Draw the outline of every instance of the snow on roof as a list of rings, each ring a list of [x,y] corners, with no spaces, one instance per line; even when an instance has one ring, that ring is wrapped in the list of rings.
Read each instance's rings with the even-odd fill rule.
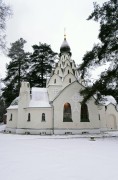
[[[18,105],[19,99],[19,97],[16,98],[12,101],[11,106],[13,106]]]
[[[105,96],[104,99],[105,100],[101,103],[106,106],[110,104],[112,104],[116,105],[117,104],[115,99],[111,96]]]
[[[9,110],[10,108],[10,110],[13,109],[18,109],[18,105],[10,105],[7,109]]]
[[[32,98],[30,102],[29,107],[51,107],[50,103],[49,105],[48,93],[46,88],[35,88],[37,87],[34,88],[33,86],[32,91]]]
[[[11,104],[7,109],[18,109],[18,105],[19,97],[18,97],[14,99]]]

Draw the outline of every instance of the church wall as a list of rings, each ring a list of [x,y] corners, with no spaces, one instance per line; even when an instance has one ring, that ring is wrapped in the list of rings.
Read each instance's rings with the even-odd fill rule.
[[[62,85],[62,82],[60,77],[59,76],[59,75],[54,74],[51,78],[48,85]],[[55,80],[56,80],[56,81],[55,82]]]
[[[73,74],[73,72],[70,66],[67,66],[64,70],[64,78],[66,75],[70,73]],[[69,73],[67,72],[69,71]]]
[[[24,119],[25,123],[25,127],[28,128],[40,129],[44,128],[42,129],[48,128],[46,129],[52,128],[52,121],[53,113],[52,108],[28,108],[27,110],[26,108],[25,115],[25,121]],[[45,113],[45,121],[42,121],[42,113]],[[30,121],[28,121],[28,113],[30,113]]]
[[[107,107],[106,112],[106,125],[108,130],[114,130],[118,129],[118,114],[117,110],[116,110],[114,105],[113,104],[109,104]],[[110,126],[112,127],[109,127],[109,121],[111,125]]]
[[[17,127],[16,132],[16,133],[21,134],[52,134],[53,120],[53,109],[51,108],[28,108],[24,109],[24,118],[22,122],[21,120],[21,126]],[[45,121],[42,121],[42,113],[45,113]],[[29,120],[28,115],[30,112],[30,118]]]
[[[90,129],[94,128],[98,129],[99,127],[98,112],[97,108],[94,103],[94,100],[92,100],[88,103],[88,107],[89,115],[90,122],[80,122],[80,114],[81,104],[82,98],[78,93],[82,87],[79,83],[75,82],[74,83],[64,89],[60,95],[55,99],[53,103],[54,107],[54,118],[55,122],[54,123],[54,128],[57,129]],[[65,103],[69,103],[71,106],[72,114],[72,118],[73,122],[63,122],[63,108]],[[79,98],[77,102],[75,102],[74,97],[77,95],[77,93]]]
[[[68,85],[70,84],[69,79],[71,80],[71,83],[75,81],[76,81],[75,75],[74,77],[72,74],[69,74],[64,78],[63,83],[63,88],[64,88]]]
[[[99,108],[100,120],[100,125],[101,131],[110,130],[114,130],[118,129],[118,114],[117,110],[116,110],[114,105],[112,104],[107,105],[109,106],[101,106],[100,110]]]
[[[57,67],[55,70],[55,74],[60,75],[58,76],[63,77],[63,75],[62,71],[60,67]],[[58,74],[58,72],[59,72],[59,73]]]
[[[7,128],[13,128],[13,129],[17,127],[18,113],[18,109],[7,109]],[[12,120],[11,117],[11,113],[12,115]]]
[[[58,85],[51,85],[48,87],[49,101],[52,101],[54,98],[59,92],[62,88],[62,86]]]
[[[101,131],[106,131],[107,130],[106,123],[106,115],[105,106],[101,106],[103,105],[99,106],[98,107],[99,114],[100,128]]]
[[[20,90],[19,100],[18,107],[18,115],[17,128],[24,128],[25,126],[24,122],[25,114],[25,109],[29,106],[30,98],[30,88],[29,83],[25,82],[22,82],[22,84]]]

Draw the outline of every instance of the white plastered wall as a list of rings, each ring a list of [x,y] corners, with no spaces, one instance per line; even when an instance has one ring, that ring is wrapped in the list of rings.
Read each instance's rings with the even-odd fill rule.
[[[18,109],[7,109],[7,127],[6,125],[7,129],[10,128],[16,129],[17,127],[18,113]],[[10,120],[11,116],[12,113],[12,120]]]
[[[62,84],[61,86],[59,85],[50,85],[48,88],[49,101],[52,101],[61,90],[62,88]]]
[[[25,116],[24,120],[25,128],[38,129],[48,129],[52,128],[53,124],[52,120],[53,118],[52,119],[53,115],[53,109],[51,108],[28,108],[26,109],[25,110]],[[45,121],[42,121],[42,113],[46,114],[45,115]],[[31,116],[30,117],[30,121],[28,121],[28,114],[29,112]]]
[[[71,79],[71,83],[75,81],[76,81],[76,79],[74,75],[70,73],[71,74],[67,74],[63,81],[63,85],[62,83],[63,87],[64,88],[70,84],[69,79]]]
[[[100,121],[99,119],[100,123],[100,128],[101,132],[104,131],[108,130],[107,129],[106,122],[106,115],[105,106],[101,105],[98,106],[99,115]]]
[[[18,107],[18,115],[17,128],[24,128],[24,124],[25,112],[25,107],[26,109],[29,105],[30,99],[30,90],[29,83],[25,82],[22,82],[22,84],[20,90],[19,100]]]
[[[59,78],[59,75],[55,74],[50,78],[49,84],[48,82],[48,86],[51,85],[62,85],[62,81],[60,76]],[[55,81],[56,78],[56,83]]]
[[[71,84],[69,85],[71,86],[66,87],[58,97],[53,101],[54,111],[54,127],[57,129],[98,129],[100,126],[100,124],[98,116],[98,111],[97,107],[94,103],[94,99],[93,99],[87,103],[88,107],[89,114],[89,118],[90,122],[80,122],[80,114],[81,104],[82,98],[79,93],[80,89],[83,88],[79,83],[75,82]],[[65,103],[70,103],[72,112],[72,118],[73,122],[63,122],[63,108]],[[75,96],[78,96],[78,102],[76,102],[73,100]]]
[[[107,107],[106,114],[106,125],[108,130],[114,130],[118,129],[118,111],[116,110],[114,105],[113,104],[109,104]]]
[[[63,77],[63,74],[61,69],[58,65],[58,67],[56,67],[55,72],[55,74],[60,75],[58,76]],[[58,72],[59,70],[59,74]]]
[[[69,73],[73,74],[72,68],[69,66],[67,66],[64,70],[64,78],[68,73],[69,70]]]

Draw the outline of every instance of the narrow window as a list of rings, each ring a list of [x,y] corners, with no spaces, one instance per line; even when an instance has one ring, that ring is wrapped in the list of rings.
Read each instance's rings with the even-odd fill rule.
[[[45,121],[45,113],[42,113],[42,121]]]
[[[81,122],[89,122],[89,119],[88,108],[86,104],[82,104],[81,107]]]
[[[71,83],[71,78],[69,78],[69,83]]]
[[[59,70],[58,69],[57,74],[59,74]]]
[[[28,114],[28,120],[26,121],[31,121],[31,116],[29,112]]]
[[[54,79],[54,84],[56,84],[56,79]]]
[[[71,105],[69,103],[65,103],[64,105],[63,114],[63,122],[72,122],[72,118],[71,109]]]
[[[105,112],[107,110],[107,106],[105,106]]]
[[[99,121],[100,119],[100,113],[99,115]]]
[[[9,121],[12,121],[13,116],[12,115],[11,113]]]
[[[68,69],[68,75],[70,73]]]

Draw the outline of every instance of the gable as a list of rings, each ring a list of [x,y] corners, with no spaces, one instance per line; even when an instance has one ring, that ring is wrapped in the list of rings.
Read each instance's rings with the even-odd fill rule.
[[[55,72],[55,74],[59,75],[61,78],[63,76],[62,69],[61,70],[60,66],[57,66],[54,72]]]
[[[74,75],[70,73],[71,74],[67,74],[63,80],[63,88],[75,81],[77,80]]]
[[[80,95],[80,93],[79,93],[81,89],[85,88],[80,84],[79,83],[78,81],[74,81],[74,82],[65,87],[55,98],[53,101],[58,101],[59,98],[67,98],[73,96],[74,94],[78,94],[79,97]],[[82,100],[82,95],[80,98],[81,102]]]
[[[70,73],[73,74],[72,68],[70,66],[66,66],[66,68],[64,70],[64,77],[68,74]]]
[[[62,82],[61,77],[58,76],[60,75],[54,74],[50,79],[48,83],[47,87],[50,85],[62,85]]]

